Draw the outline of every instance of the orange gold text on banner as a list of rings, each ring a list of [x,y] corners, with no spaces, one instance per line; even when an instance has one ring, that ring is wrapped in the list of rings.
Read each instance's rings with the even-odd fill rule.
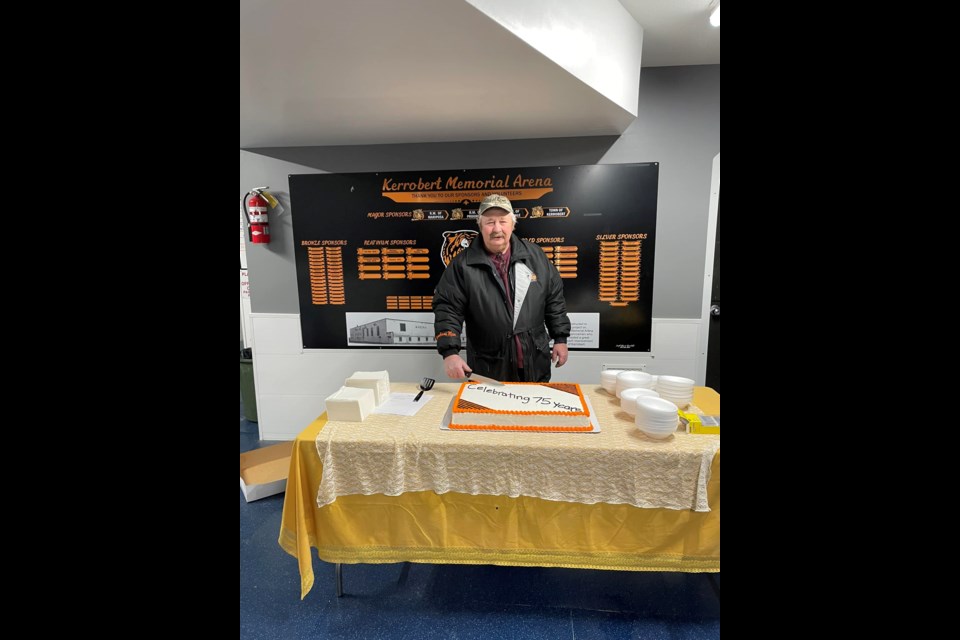
[[[394,193],[382,191],[382,196],[388,198],[397,203],[424,203],[457,202],[465,201],[478,202],[488,195],[497,193],[513,200],[536,200],[553,191],[553,188],[535,188],[531,189],[476,190],[472,191],[408,192]]]

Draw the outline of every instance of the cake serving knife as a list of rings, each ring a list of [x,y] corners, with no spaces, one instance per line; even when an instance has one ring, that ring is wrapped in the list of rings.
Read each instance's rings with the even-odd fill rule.
[[[505,386],[503,383],[494,379],[471,372],[466,375],[467,380],[471,380],[471,379],[489,384],[493,386]]]

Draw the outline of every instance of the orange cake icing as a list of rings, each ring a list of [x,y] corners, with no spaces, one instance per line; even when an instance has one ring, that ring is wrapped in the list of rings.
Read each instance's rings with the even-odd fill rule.
[[[574,383],[505,383],[501,387],[479,382],[462,383],[453,404],[450,429],[524,431],[567,431],[571,432],[592,431],[593,427],[590,421],[590,412],[579,385]]]

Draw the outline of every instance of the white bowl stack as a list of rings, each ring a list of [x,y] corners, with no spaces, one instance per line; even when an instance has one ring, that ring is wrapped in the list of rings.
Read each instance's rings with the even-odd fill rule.
[[[616,390],[617,376],[624,370],[616,369],[601,370],[601,385],[606,391],[612,395],[615,395]]]
[[[682,377],[661,375],[658,379],[656,389],[662,398],[675,404],[680,408],[686,408],[693,398],[693,389],[695,381],[691,379]]]
[[[679,423],[678,406],[662,398],[648,397],[638,397],[635,401],[637,411],[635,419],[635,423],[639,430],[651,438],[664,439],[672,435],[676,430]]]
[[[627,370],[621,372],[617,375],[616,388],[616,394],[619,399],[623,390],[630,388],[653,388],[653,378],[650,374],[640,371]]]
[[[625,389],[621,392],[620,403],[622,409],[633,417],[637,412],[636,402],[637,398],[644,397],[659,397],[658,393],[651,389],[637,387],[633,388]]]

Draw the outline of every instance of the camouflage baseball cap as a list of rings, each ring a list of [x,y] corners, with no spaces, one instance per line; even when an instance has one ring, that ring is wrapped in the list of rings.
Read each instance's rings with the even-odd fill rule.
[[[505,210],[510,214],[514,214],[513,208],[509,199],[504,196],[497,194],[491,194],[482,200],[478,211],[478,215],[483,215],[485,211],[491,208],[500,208]]]

